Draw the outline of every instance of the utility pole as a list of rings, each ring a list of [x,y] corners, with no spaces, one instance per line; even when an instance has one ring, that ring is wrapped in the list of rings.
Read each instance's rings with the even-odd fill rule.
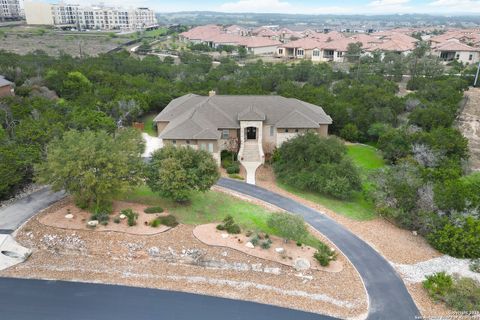
[[[480,60],[477,67],[477,70],[475,78],[473,87],[476,87],[477,86],[478,78],[479,80],[480,70]]]

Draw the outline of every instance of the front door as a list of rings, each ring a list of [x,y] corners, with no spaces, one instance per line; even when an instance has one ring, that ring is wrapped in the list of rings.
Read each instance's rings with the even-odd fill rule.
[[[256,138],[256,127],[247,127],[247,139],[251,140],[255,140]]]

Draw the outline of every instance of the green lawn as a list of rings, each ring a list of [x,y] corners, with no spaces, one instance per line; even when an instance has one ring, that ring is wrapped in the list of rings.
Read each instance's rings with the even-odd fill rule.
[[[148,186],[141,186],[118,197],[118,200],[139,203],[154,206],[160,206],[167,209],[171,214],[175,215],[180,222],[186,224],[195,225],[222,221],[227,215],[231,215],[243,230],[261,231],[266,233],[274,235],[278,233],[267,225],[268,218],[272,213],[260,206],[241,200],[229,195],[219,192],[209,191],[204,193],[196,192],[191,195],[191,203],[187,205],[178,204],[173,201],[162,198],[152,192]],[[310,235],[301,242],[314,247],[319,246],[320,240]]]
[[[143,116],[141,120],[144,124],[144,132],[145,132],[151,136],[157,137],[157,133],[156,130],[153,125],[153,119],[155,118],[156,114],[150,114]]]
[[[371,146],[365,145],[356,144],[354,145],[348,145],[347,147],[348,151],[348,155],[359,168],[370,171],[376,169],[378,169],[385,166],[385,163],[381,155],[378,150]]]
[[[296,189],[287,185],[277,182],[278,186],[287,191],[308,200],[321,205],[337,213],[352,219],[361,221],[373,219],[376,216],[373,203],[365,198],[363,192],[358,192],[349,200],[340,200],[316,193]],[[364,190],[368,190],[371,185],[368,181],[368,174],[375,170],[385,166],[383,159],[376,148],[366,145],[347,145],[348,155],[353,161],[358,168],[363,182],[362,185]]]

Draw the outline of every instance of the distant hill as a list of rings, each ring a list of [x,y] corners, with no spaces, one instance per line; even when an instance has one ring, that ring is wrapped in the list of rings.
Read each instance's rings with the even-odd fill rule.
[[[288,26],[299,29],[311,28],[324,29],[322,28],[337,29],[344,28],[355,29],[382,29],[398,27],[424,27],[437,26],[460,27],[476,27],[480,26],[480,15],[448,16],[417,14],[373,15],[317,15],[295,14],[261,13],[229,13],[205,11],[190,11],[186,12],[164,13],[157,13],[157,17],[162,24],[174,24],[201,25],[213,23],[216,24],[237,24],[245,26],[275,25]]]

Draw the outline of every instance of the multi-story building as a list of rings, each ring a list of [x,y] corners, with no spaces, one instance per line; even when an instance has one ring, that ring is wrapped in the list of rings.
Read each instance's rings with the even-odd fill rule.
[[[147,8],[141,8],[129,9],[99,6],[86,7],[82,6],[62,3],[56,4],[50,4],[34,2],[25,2],[25,12],[27,24],[41,24],[54,25],[60,27],[69,27],[83,30],[87,29],[96,30],[131,30],[142,29],[152,27],[157,25],[157,21],[154,12]]]
[[[0,0],[0,21],[9,20],[17,20],[22,18],[22,11],[20,7],[20,1],[18,0]]]

